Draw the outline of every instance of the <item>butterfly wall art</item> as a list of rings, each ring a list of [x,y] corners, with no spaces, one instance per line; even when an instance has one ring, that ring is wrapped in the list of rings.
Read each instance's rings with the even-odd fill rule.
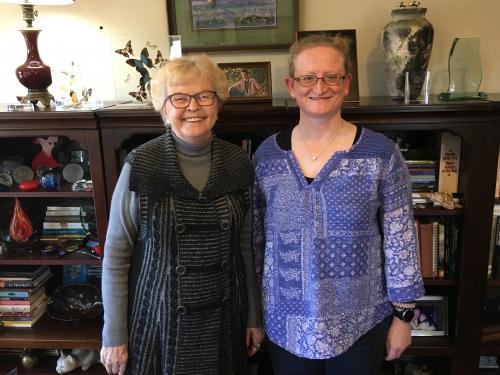
[[[116,96],[118,100],[132,100],[137,103],[149,104],[151,101],[151,79],[154,72],[162,66],[166,61],[159,47],[162,44],[157,40],[141,38],[130,38],[125,41],[122,41],[118,48],[113,48],[114,60],[118,59],[120,63],[114,67],[115,74],[121,75],[118,81],[115,76]]]

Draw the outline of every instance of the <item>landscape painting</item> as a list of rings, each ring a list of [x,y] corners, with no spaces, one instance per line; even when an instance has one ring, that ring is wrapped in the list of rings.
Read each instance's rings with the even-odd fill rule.
[[[267,28],[273,28],[277,27],[277,0],[190,0],[191,5],[192,25],[192,31],[230,29]]]

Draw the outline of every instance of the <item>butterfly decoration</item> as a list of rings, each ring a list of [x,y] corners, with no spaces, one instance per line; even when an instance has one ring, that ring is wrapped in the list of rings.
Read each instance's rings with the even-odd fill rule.
[[[169,60],[163,58],[162,54],[160,50],[158,50],[157,53],[157,55],[155,59],[155,65],[159,65],[159,67],[161,67]]]
[[[129,92],[129,95],[136,99],[138,101],[143,102],[143,100],[147,99],[147,93],[144,89],[143,87],[139,87],[139,91],[137,91]]]
[[[82,91],[82,101],[84,102],[88,102],[92,93],[92,88],[86,89],[84,88]]]
[[[123,56],[128,58],[131,55],[133,55],[133,52],[131,44],[131,40],[128,40],[124,48],[115,50],[115,53],[117,53]]]
[[[116,53],[126,58],[125,63],[134,68],[139,74],[139,82],[135,91],[130,91],[129,95],[139,102],[149,101],[148,100],[150,96],[151,82],[151,70],[163,66],[167,60],[163,58],[161,51],[157,49],[157,45],[147,41],[146,46],[142,48],[139,56],[134,55],[131,40],[128,40],[124,48],[115,50]],[[127,74],[127,76],[123,83],[129,83],[131,79],[133,79],[131,74]],[[150,58],[150,50],[156,50],[156,56],[153,61],[153,54]]]

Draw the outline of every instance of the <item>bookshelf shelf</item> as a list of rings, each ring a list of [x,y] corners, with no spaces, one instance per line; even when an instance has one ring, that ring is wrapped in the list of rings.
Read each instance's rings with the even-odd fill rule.
[[[456,279],[438,278],[424,278],[424,284],[427,286],[454,286],[458,285],[458,281]]]
[[[489,287],[496,288],[500,287],[500,280],[490,279],[488,279],[487,282],[487,286]]]
[[[26,370],[21,366],[19,356],[7,355],[3,356],[0,356],[0,373],[5,374],[17,367],[16,375],[53,375],[56,369],[57,357],[54,356],[41,358],[34,369]],[[80,368],[71,371],[71,374],[100,375],[107,375],[105,368],[101,364],[97,363],[88,368],[88,370],[84,371]]]
[[[463,209],[456,209],[450,210],[442,208],[436,207],[437,208],[432,207],[430,208],[415,208],[414,210],[414,214],[416,217],[425,216],[460,216],[464,214],[465,210]]]
[[[69,265],[73,264],[96,265],[101,266],[101,260],[88,255],[77,253],[72,253],[61,257],[54,255],[45,256],[41,255],[37,249],[32,254],[22,255],[0,255],[0,265]]]
[[[495,340],[497,341],[482,342],[481,345],[480,350],[480,354],[483,355],[500,356],[500,340]]]
[[[5,192],[0,192],[0,198],[16,197],[23,198],[72,198],[76,199],[87,198],[93,198],[93,192],[74,192],[69,189],[62,189],[58,191],[41,191],[23,192],[16,189],[16,190]]]
[[[101,341],[102,319],[93,319],[74,322],[62,322],[51,318],[46,314],[31,328],[4,328],[4,332],[0,333],[0,348],[30,348],[63,349],[86,348],[96,349],[101,347]]]
[[[453,340],[450,336],[444,336],[440,337],[412,337],[412,343],[410,347],[405,351],[405,355],[433,356],[453,356],[455,353],[455,348]]]

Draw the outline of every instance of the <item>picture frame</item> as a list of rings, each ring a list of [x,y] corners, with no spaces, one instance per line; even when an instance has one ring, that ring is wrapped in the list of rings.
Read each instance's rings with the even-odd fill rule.
[[[415,315],[413,319],[410,323],[412,336],[448,336],[448,299],[444,296],[424,296],[414,301],[416,302]]]
[[[182,35],[182,45],[184,53],[197,52],[263,50],[270,50],[287,49],[294,41],[294,37],[298,27],[298,0],[270,0],[265,7],[260,4],[254,4],[254,0],[240,1],[236,2],[228,0],[166,0],[169,34]]]
[[[229,94],[227,102],[245,102],[268,101],[272,100],[271,62],[242,62],[240,63],[219,63],[218,65],[225,73],[229,83]]]
[[[346,102],[359,102],[359,86],[358,77],[357,56],[356,33],[356,29],[344,29],[342,30],[323,30],[301,31],[296,31],[296,39],[299,40],[307,36],[316,34],[334,37],[340,37],[346,40],[348,45],[348,58],[351,64],[352,69],[351,76],[352,74],[352,79],[348,95],[344,98]]]

